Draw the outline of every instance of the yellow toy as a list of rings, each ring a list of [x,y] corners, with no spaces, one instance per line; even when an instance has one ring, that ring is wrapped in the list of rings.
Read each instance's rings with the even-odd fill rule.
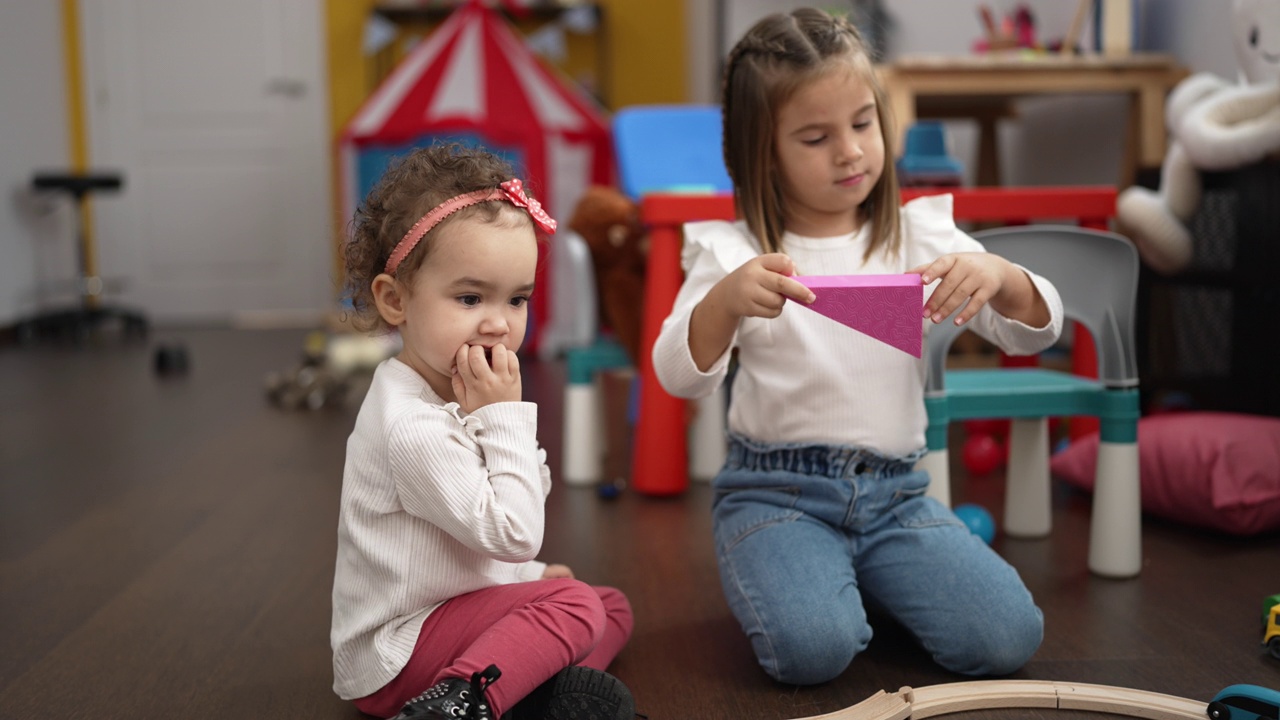
[[[1280,604],[1270,607],[1269,616],[1264,633],[1263,644],[1268,650],[1272,657],[1280,660]]]

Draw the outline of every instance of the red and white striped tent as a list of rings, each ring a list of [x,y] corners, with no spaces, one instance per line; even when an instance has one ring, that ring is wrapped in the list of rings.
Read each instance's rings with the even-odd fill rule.
[[[344,183],[344,216],[350,219],[357,205],[382,174],[390,160],[417,147],[446,139],[480,145],[507,158],[522,177],[527,188],[563,226],[588,185],[614,183],[614,163],[608,122],[598,104],[542,63],[494,8],[474,0],[454,11],[439,28],[419,42],[370,96],[341,134],[339,153]],[[538,329],[545,318],[546,303],[534,302],[534,327]],[[539,296],[550,298],[543,262],[539,271]]]

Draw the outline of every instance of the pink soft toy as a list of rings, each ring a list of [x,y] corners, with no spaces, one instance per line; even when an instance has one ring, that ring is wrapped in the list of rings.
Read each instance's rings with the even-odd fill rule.
[[[1143,260],[1159,273],[1175,274],[1191,263],[1193,239],[1185,226],[1201,202],[1201,171],[1223,171],[1250,165],[1272,156],[1280,157],[1280,0],[1232,0],[1232,33],[1242,81],[1234,84],[1209,73],[1196,73],[1179,84],[1168,97],[1165,116],[1171,140],[1162,168],[1161,185],[1157,193],[1137,186],[1126,189],[1118,198],[1117,219],[1122,230],[1133,239]]]

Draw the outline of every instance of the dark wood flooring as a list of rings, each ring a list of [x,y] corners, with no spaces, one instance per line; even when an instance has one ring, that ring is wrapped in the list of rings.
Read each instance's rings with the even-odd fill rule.
[[[332,694],[328,634],[337,509],[344,447],[357,408],[289,412],[269,406],[262,391],[265,374],[294,365],[302,353],[303,331],[157,330],[148,343],[129,344],[112,338],[80,347],[0,347],[0,718],[359,718],[361,714]],[[899,629],[882,621],[870,648],[837,681],[802,689],[775,684],[759,670],[721,595],[709,539],[709,491],[699,484],[679,498],[653,499],[627,492],[612,502],[599,499],[593,489],[559,486],[551,494],[544,559],[571,564],[582,579],[622,587],[633,601],[638,625],[631,643],[611,669],[636,693],[639,710],[653,719],[784,719],[836,711],[879,691],[964,680],[938,669]],[[1280,663],[1262,653],[1259,618],[1263,597],[1280,591],[1280,536],[1238,540],[1150,520],[1144,527],[1144,571],[1135,581],[1092,578],[1085,568],[1089,497],[1056,488],[1053,535],[1044,540],[997,539],[997,547],[1022,573],[1046,615],[1046,639],[1039,653],[1015,678],[1121,685],[1206,701],[1226,684],[1250,683],[1280,688]],[[561,364],[525,361],[527,396],[540,403],[542,437],[554,473],[559,468]],[[185,377],[159,378],[151,372],[151,350],[162,341],[185,342],[193,365]],[[999,518],[1002,478],[966,481],[958,472],[955,500],[981,502]],[[966,713],[981,718],[1099,716],[1032,709]]]

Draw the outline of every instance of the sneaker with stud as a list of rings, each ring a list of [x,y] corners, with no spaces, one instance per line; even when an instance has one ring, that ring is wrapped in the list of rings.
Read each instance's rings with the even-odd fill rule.
[[[441,681],[406,703],[394,720],[432,720],[436,719],[465,720],[493,720],[494,716],[484,691],[502,675],[496,665],[490,665],[484,670],[473,674],[469,682],[460,678],[452,678]]]

